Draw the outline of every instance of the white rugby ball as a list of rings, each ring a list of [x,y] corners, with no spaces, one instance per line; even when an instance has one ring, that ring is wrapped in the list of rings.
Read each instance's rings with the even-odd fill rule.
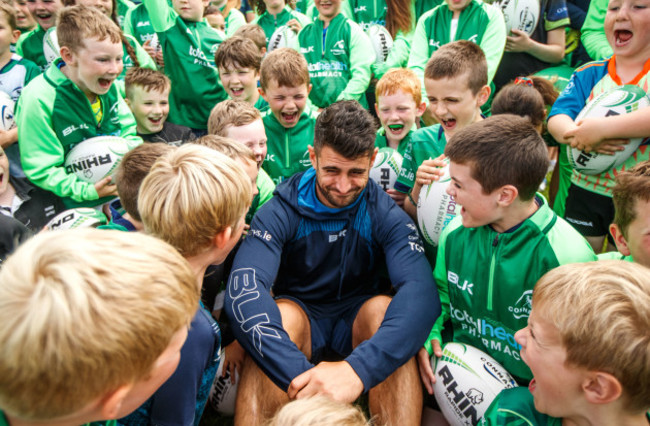
[[[389,147],[384,147],[379,149],[372,167],[369,173],[369,178],[373,180],[384,189],[384,191],[393,188],[399,174],[403,159],[401,155],[395,150]]]
[[[239,375],[235,372],[235,383],[231,383],[231,376],[229,371],[227,371],[225,376],[222,377],[223,367],[225,363],[225,350],[223,348],[221,354],[221,359],[209,397],[209,401],[214,410],[224,415],[230,416],[234,415],[237,390],[239,382]]]
[[[270,52],[276,49],[287,47],[290,48],[295,48],[298,44],[298,36],[288,25],[284,25],[277,28],[269,39],[267,52]]]
[[[132,147],[127,140],[114,136],[98,136],[83,141],[73,147],[67,155],[64,162],[65,169],[68,174],[75,174],[80,180],[90,183],[95,183],[104,178],[113,174],[117,168],[122,158]]]
[[[150,41],[149,46],[152,48],[157,52],[161,48],[160,43],[158,37],[156,33],[154,33]]]
[[[439,237],[446,226],[460,213],[461,207],[446,191],[451,181],[448,160],[445,160],[447,165],[442,169],[443,173],[439,180],[435,181],[431,184],[422,186],[418,200],[417,211],[418,224],[421,232],[426,241],[434,246],[438,245]]]
[[[15,103],[9,94],[4,92],[0,91],[0,130],[9,130],[15,127],[14,113],[14,109]]]
[[[99,211],[93,208],[74,208],[62,212],[49,221],[46,226],[48,230],[62,230],[87,227],[94,227],[94,228],[107,223],[107,217]]]
[[[501,0],[494,3],[501,9],[505,20],[507,34],[510,34],[512,29],[518,29],[530,35],[534,32],[540,17],[540,4],[539,0]]]
[[[372,44],[375,54],[375,64],[383,64],[386,60],[393,46],[393,38],[385,27],[379,24],[371,24],[366,31],[366,32]]]
[[[434,355],[431,359],[432,368],[435,373],[434,395],[443,414],[451,426],[472,426],[477,424],[496,396],[504,389],[513,388],[518,386],[515,380],[500,364],[487,354],[471,346],[453,342],[445,345],[440,360]]]
[[[48,66],[57,58],[60,56],[60,49],[57,36],[56,27],[51,27],[53,28],[48,29],[43,39],[43,52]]]
[[[643,89],[634,85],[625,85],[611,89],[601,94],[588,103],[576,118],[576,123],[586,118],[594,117],[598,118],[624,114],[650,106],[650,99]],[[573,147],[568,157],[571,165],[576,171],[588,175],[596,175],[617,167],[624,163],[637,149],[644,142],[644,138],[631,138],[629,143],[624,146],[624,150],[617,152],[613,155],[602,154],[594,152],[587,153]]]

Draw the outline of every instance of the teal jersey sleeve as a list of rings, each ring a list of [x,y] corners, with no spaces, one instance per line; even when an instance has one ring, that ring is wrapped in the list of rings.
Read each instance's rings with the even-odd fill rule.
[[[142,0],[149,15],[151,24],[155,32],[164,32],[174,26],[178,15],[174,10],[167,2],[166,0]]]
[[[393,68],[401,68],[406,66],[408,62],[414,31],[413,30],[407,34],[405,34],[399,31],[394,40],[393,45],[388,56],[383,64],[373,64],[371,68],[375,78],[379,79],[389,70]]]
[[[528,389],[524,387],[518,387],[510,389],[505,389],[495,398],[478,424],[481,426],[562,426],[562,420],[537,412],[534,406],[534,400]]]
[[[429,52],[428,39],[425,24],[427,17],[433,13],[433,9],[423,15],[418,21],[412,36],[410,47],[410,51],[407,63],[407,67],[413,70],[422,84],[424,78],[424,69],[430,56]],[[421,88],[422,94],[422,99],[428,104],[428,100],[423,83]]]
[[[270,177],[264,170],[265,169],[260,169],[258,174],[257,183],[259,194],[260,200],[257,209],[261,208],[262,206],[272,198],[275,189],[275,185]]]
[[[132,8],[128,10],[127,11],[124,17],[124,21],[122,27],[124,33],[133,36],[135,36],[134,31],[132,20],[133,10],[136,8]]]
[[[135,8],[137,5],[130,0],[116,0],[117,6],[117,16],[118,22],[121,28],[124,29],[124,25],[126,21],[126,17],[129,11]]]
[[[607,40],[604,30],[604,22],[608,4],[608,0],[591,0],[589,7],[588,12],[581,30],[581,41],[590,57],[595,60],[600,60],[610,57],[613,53],[612,48]]]
[[[232,37],[237,30],[237,29],[246,24],[246,19],[244,15],[237,9],[233,8],[229,12],[227,17],[225,21],[225,33],[227,38]]]
[[[460,217],[456,217],[443,231],[440,236],[435,267],[433,273],[434,279],[437,286],[441,304],[441,314],[436,321],[426,341],[424,346],[430,356],[433,355],[432,340],[437,340],[443,345],[441,334],[444,327],[444,323],[450,318],[450,304],[449,289],[447,277],[446,254],[446,243],[448,235],[463,224]]]
[[[488,72],[488,85],[493,79],[497,70],[503,54],[506,42],[506,27],[503,15],[499,8],[486,5],[485,9],[489,17],[489,23],[485,30],[481,41],[479,44],[486,56]]]
[[[373,56],[368,53],[373,52],[373,48],[369,39],[362,30],[359,25],[351,21],[348,21],[350,28],[350,52],[349,56],[351,75],[350,79],[344,89],[339,95],[336,100],[359,100],[365,93],[370,82],[371,73],[370,68],[373,61]]]

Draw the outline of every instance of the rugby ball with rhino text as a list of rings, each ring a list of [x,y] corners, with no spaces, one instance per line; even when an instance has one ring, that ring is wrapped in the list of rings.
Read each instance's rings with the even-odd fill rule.
[[[227,370],[225,376],[222,376],[224,364],[225,364],[225,349],[222,349],[220,362],[213,385],[210,391],[209,402],[213,409],[219,413],[228,416],[234,415],[237,390],[239,379],[239,375],[235,372],[235,383],[232,384],[230,372]]]
[[[529,36],[533,34],[540,18],[540,4],[539,0],[500,0],[493,3],[502,11],[505,21],[507,34],[510,34],[512,29],[520,30],[528,34]]]
[[[379,149],[369,175],[370,179],[374,180],[385,191],[394,187],[396,181],[400,171],[403,159],[401,155],[395,150],[389,147],[384,147]]]
[[[67,155],[65,159],[64,166],[67,173],[76,175],[79,179],[85,182],[94,184],[107,176],[111,176],[116,170],[122,158],[132,147],[128,141],[122,138],[114,136],[97,136],[83,141],[73,147]]]
[[[0,91],[0,130],[9,130],[15,127],[14,113],[14,109],[15,103],[12,99],[11,96],[4,92]]]
[[[47,62],[48,67],[54,60],[60,56],[60,49],[58,41],[58,36],[56,31],[56,27],[51,27],[53,28],[48,29],[43,39],[43,50],[44,56]]]
[[[417,210],[418,225],[425,240],[430,244],[437,246],[441,234],[445,227],[460,213],[461,206],[445,191],[451,182],[448,159],[444,161],[448,164],[442,169],[443,173],[439,180],[435,181],[428,185],[424,185],[421,189],[418,201]]]
[[[375,52],[375,64],[384,64],[393,46],[393,38],[384,26],[377,24],[371,24],[366,31]]]
[[[478,349],[465,344],[451,342],[444,346],[442,357],[438,359],[434,354],[431,358],[432,369],[435,375],[434,394],[440,408],[447,421],[453,426],[473,426],[477,424],[494,399],[502,390],[517,387],[516,381],[500,364],[491,357]]]
[[[576,118],[575,122],[577,123],[586,118],[599,118],[625,114],[650,106],[650,99],[643,89],[634,85],[624,85],[607,91],[601,94],[588,103]],[[644,142],[644,138],[631,138],[629,143],[625,145],[623,150],[610,155],[593,152],[585,152],[572,147],[569,157],[570,164],[576,171],[588,175],[597,175],[622,165],[640,146]]]
[[[89,227],[94,227],[94,228],[107,223],[107,219],[105,215],[99,211],[93,208],[77,208],[75,209],[70,209],[62,212],[49,221],[46,226],[48,230],[62,230]]]
[[[284,25],[277,28],[271,36],[268,43],[268,52],[281,48],[295,48],[298,44],[298,36],[288,25]]]

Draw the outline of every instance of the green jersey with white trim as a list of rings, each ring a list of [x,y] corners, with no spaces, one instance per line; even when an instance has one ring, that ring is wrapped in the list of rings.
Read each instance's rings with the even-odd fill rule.
[[[414,184],[417,171],[422,162],[429,159],[434,159],[443,154],[447,141],[443,130],[439,123],[435,125],[419,129],[410,133],[411,138],[403,153],[403,160],[399,175],[395,184],[395,189],[401,192],[406,193],[410,191]]]
[[[143,0],[149,14],[151,23],[159,38],[165,62],[165,72],[173,82],[169,98],[170,104],[169,121],[195,129],[206,129],[209,113],[216,104],[228,98],[221,84],[214,61],[214,55],[219,45],[223,40],[222,36],[204,20],[197,22],[183,20],[165,0]]]

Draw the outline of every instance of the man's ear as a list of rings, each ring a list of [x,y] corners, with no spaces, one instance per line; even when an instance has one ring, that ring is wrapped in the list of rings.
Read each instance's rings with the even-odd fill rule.
[[[516,187],[512,185],[505,185],[500,188],[496,190],[498,192],[497,197],[497,203],[500,205],[505,207],[510,205],[517,199],[518,195],[518,191]]]
[[[309,158],[313,168],[316,169],[317,169],[317,160],[315,150],[313,146],[309,145],[308,148],[309,154]]]
[[[487,101],[489,98],[491,91],[491,89],[489,85],[484,85],[479,91],[477,95],[477,106],[480,107],[484,105]]]
[[[121,416],[120,411],[125,400],[129,394],[132,388],[132,384],[127,384],[121,386],[115,390],[104,395],[99,402],[99,410],[103,419],[115,419]]]
[[[370,161],[370,166],[371,168],[374,163],[375,159],[378,152],[378,148],[376,147],[375,147],[371,156]]]
[[[625,256],[630,256],[631,254],[626,240],[620,228],[617,224],[612,223],[609,227],[609,230],[615,242],[617,248],[619,252]]]
[[[622,386],[616,377],[609,373],[597,371],[598,372],[590,372],[581,385],[584,394],[587,401],[592,404],[605,404],[613,402],[621,397],[623,391]]]

